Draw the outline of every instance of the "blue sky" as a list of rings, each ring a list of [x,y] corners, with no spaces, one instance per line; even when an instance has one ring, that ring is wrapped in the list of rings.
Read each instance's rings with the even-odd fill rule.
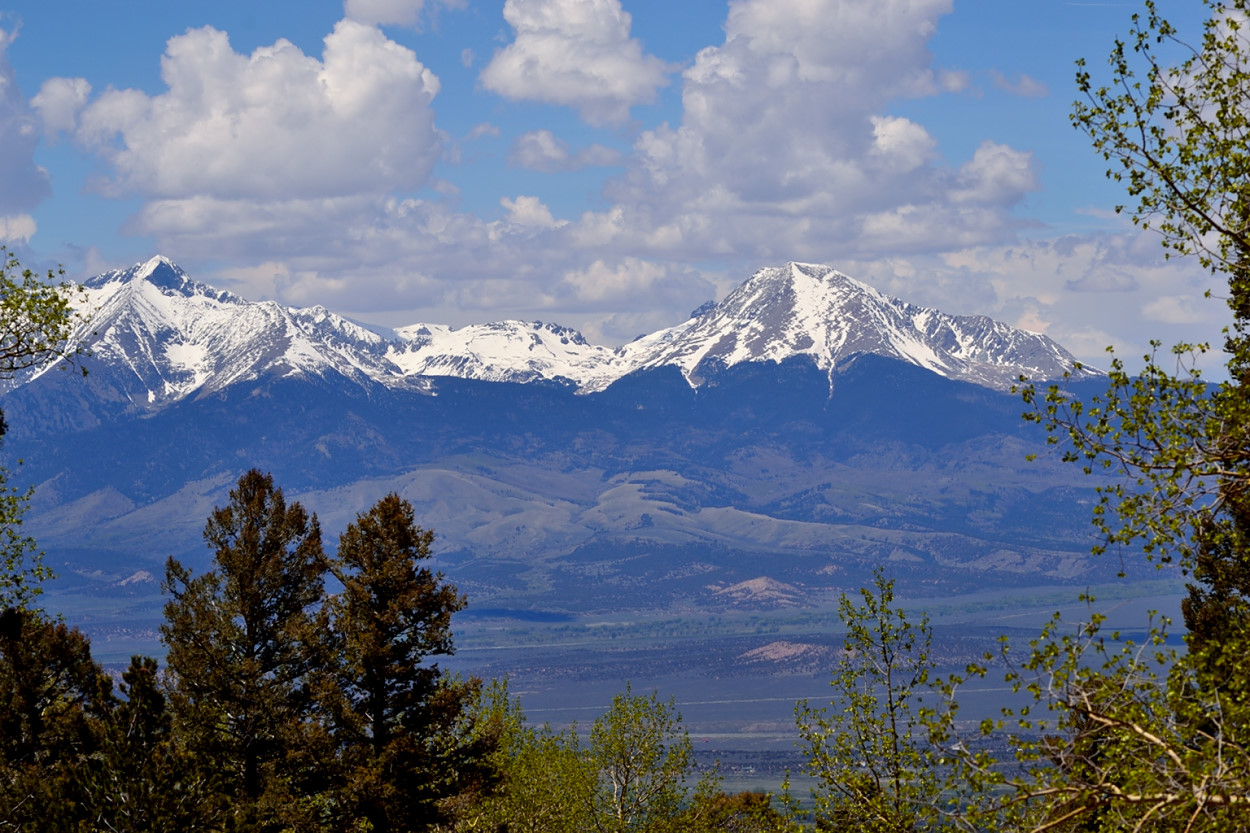
[[[757,268],[793,260],[827,263],[901,298],[954,313],[980,313],[1053,336],[1086,361],[1104,365],[1107,344],[1134,358],[1152,339],[1217,341],[1226,315],[1219,301],[1202,298],[1213,281],[1189,264],[1164,261],[1157,241],[1110,212],[1123,194],[1103,178],[1103,164],[1068,122],[1078,56],[1100,70],[1116,36],[1124,36],[1137,3],[1030,0],[305,0],[299,2],[0,0],[0,237],[29,264],[62,264],[75,279],[164,253],[197,278],[250,297],[329,308],[384,325],[538,319],[579,327],[593,340],[612,345],[681,320],[699,303],[723,295]],[[1184,32],[1200,33],[1202,5],[1179,1],[1166,8]]]

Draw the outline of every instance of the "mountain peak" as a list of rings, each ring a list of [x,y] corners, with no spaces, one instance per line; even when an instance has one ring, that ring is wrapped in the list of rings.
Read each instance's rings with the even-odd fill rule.
[[[84,286],[89,290],[104,290],[107,295],[111,286],[114,291],[125,286],[136,287],[147,285],[155,288],[165,295],[180,295],[184,297],[203,296],[219,303],[234,304],[247,304],[244,299],[226,290],[220,290],[192,279],[175,262],[163,255],[157,255],[144,262],[139,262],[128,268],[108,271],[85,281]]]
[[[621,350],[637,367],[679,366],[691,384],[698,385],[719,366],[762,361],[780,362],[795,356],[808,356],[831,377],[859,355],[876,354],[909,362],[946,377],[1000,389],[1008,388],[1022,374],[1041,379],[1056,379],[1074,368],[1075,358],[1050,338],[1014,328],[983,316],[954,316],[900,301],[827,265],[794,262],[759,270],[714,307],[676,327],[636,340]]]
[[[203,294],[210,288],[192,281],[174,262],[163,256],[157,256],[142,264],[132,268],[134,274],[131,280],[135,282],[145,282],[163,291],[186,295]]]
[[[135,280],[150,280],[155,282],[168,279],[163,276],[170,274],[179,275],[185,275],[180,268],[164,255],[156,255],[144,263],[133,266]]]

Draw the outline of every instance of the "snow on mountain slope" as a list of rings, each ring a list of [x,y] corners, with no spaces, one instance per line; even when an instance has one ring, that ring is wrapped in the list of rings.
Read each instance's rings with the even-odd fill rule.
[[[553,323],[509,321],[455,328],[442,325],[419,324],[395,330],[400,341],[389,348],[388,357],[406,375],[456,376],[494,381],[528,382],[541,379],[564,380],[579,384],[599,374],[611,375],[616,362],[615,352],[610,348],[589,344],[580,332]]]
[[[831,374],[856,355],[870,353],[901,359],[947,377],[999,389],[1008,388],[1022,374],[1038,379],[1053,379],[1072,369],[1075,358],[1049,337],[1020,330],[982,316],[952,316],[892,298],[827,266],[794,263],[760,270],[718,304],[678,326],[639,339],[621,349],[621,362],[635,368],[678,365],[692,385],[700,384],[706,371],[717,365],[731,366],[742,362],[781,361],[794,355],[807,355]]]
[[[391,387],[429,389],[429,376],[450,375],[496,381],[527,382],[545,378],[578,382],[614,359],[612,349],[588,344],[580,333],[554,325],[514,321],[460,328],[418,324],[395,331],[371,329],[319,307],[289,308],[271,301],[253,302],[194,281],[168,259],[159,256],[129,269],[110,271],[85,282],[84,322],[74,337],[91,352],[87,363],[96,382],[116,390],[139,410],[155,409],[189,396],[211,393],[237,382],[267,376],[338,374],[362,384],[372,381]]]
[[[333,330],[350,334],[352,344],[347,348],[318,331],[318,324],[331,314],[288,309],[274,302],[252,302],[191,280],[180,268],[161,256],[127,269],[105,273],[86,282],[86,321],[76,336],[91,352],[87,363],[93,374],[102,374],[138,408],[157,408],[195,393],[209,393],[260,375],[324,374],[332,370],[350,378],[363,379],[385,370],[383,338],[343,320]]]
[[[391,331],[366,327],[319,307],[292,309],[271,301],[254,302],[194,281],[168,259],[159,256],[131,268],[105,273],[86,282],[86,321],[76,336],[89,351],[92,376],[139,410],[156,409],[189,396],[212,393],[237,382],[272,375],[341,376],[359,383],[428,390],[431,376],[448,376],[504,382],[561,381],[592,392],[637,369],[676,365],[696,387],[714,367],[808,355],[831,374],[858,354],[875,353],[908,361],[945,376],[1002,389],[1023,373],[1038,379],[1055,378],[1072,367],[1073,358],[1054,341],[978,316],[950,316],[891,298],[828,267],[794,263],[760,271],[718,304],[708,305],[685,323],[641,338],[618,350],[588,343],[579,332],[553,324],[513,321],[458,327],[419,323]]]

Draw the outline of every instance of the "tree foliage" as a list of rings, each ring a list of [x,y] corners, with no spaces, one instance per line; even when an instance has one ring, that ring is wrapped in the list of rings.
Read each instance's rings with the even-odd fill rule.
[[[345,806],[368,820],[374,833],[421,829],[448,818],[443,801],[470,789],[481,789],[492,776],[484,760],[494,739],[474,729],[465,708],[475,697],[479,682],[446,677],[429,658],[453,654],[451,616],[466,603],[455,587],[423,564],[429,557],[434,535],[416,524],[412,505],[392,492],[359,517],[342,533],[331,569],[343,590],[325,601],[323,635],[331,645],[332,684],[322,691],[333,720],[333,735],[346,769]]]
[[[1088,620],[1072,625],[1056,615],[1019,659],[1005,642],[997,658],[1007,669],[1006,680],[1027,698],[1024,705],[1004,707],[1002,718],[983,722],[982,734],[1007,733],[1016,763],[1008,766],[983,750],[974,754],[967,745],[955,744],[951,752],[960,765],[965,800],[951,816],[968,830],[1091,831],[1245,830],[1247,811],[1246,784],[1250,766],[1246,732],[1246,703],[1208,686],[1201,668],[1166,643],[1166,623],[1157,620],[1140,643],[1104,630],[1105,617],[1091,609]],[[974,672],[984,676],[984,665]]]
[[[175,724],[194,753],[249,824],[277,818],[290,806],[285,796],[292,787],[287,758],[300,752],[311,709],[309,674],[315,658],[312,606],[321,600],[325,565],[318,522],[297,503],[288,505],[270,476],[253,469],[241,477],[226,506],[213,510],[203,536],[214,552],[214,569],[197,578],[172,557],[167,564],[165,588],[172,598],[166,605],[162,637],[168,649],[167,660],[172,677],[171,704]]]
[[[673,700],[663,701],[657,693],[635,694],[629,686],[614,698],[611,708],[595,720],[584,739],[574,727],[564,731],[526,726],[519,702],[509,698],[505,685],[495,684],[477,707],[500,727],[498,751],[502,782],[497,793],[485,797],[460,820],[457,830],[618,833],[699,833],[714,830],[765,831],[781,817],[772,812],[767,798],[735,798],[718,793],[716,776],[710,772],[696,778],[693,749]]]
[[[527,726],[519,700],[510,696],[506,681],[497,680],[479,693],[472,706],[480,724],[492,726],[498,743],[491,754],[501,779],[497,790],[478,796],[450,829],[460,831],[476,830],[507,831],[511,833],[575,833],[585,812],[579,797],[588,791],[593,778],[581,759],[576,733],[554,731],[548,726],[538,728]]]
[[[0,247],[0,379],[5,380],[24,370],[45,365],[58,359],[71,364],[79,354],[79,349],[69,339],[79,320],[73,304],[79,291],[78,287],[62,280],[63,272],[48,271],[43,277],[25,267],[5,247]]]
[[[143,833],[157,829],[192,833],[216,829],[220,822],[218,804],[209,790],[210,782],[199,772],[191,752],[176,738],[156,659],[135,655],[121,676],[120,693],[108,717],[106,733],[98,765],[92,768],[88,785],[90,803],[97,808],[97,828],[118,833]]]
[[[674,818],[689,794],[687,783],[694,766],[693,749],[673,700],[662,701],[657,694],[635,695],[628,684],[625,691],[614,697],[612,707],[591,725],[588,745],[582,752],[582,757],[594,777],[586,782],[591,791],[586,800],[594,830],[614,833],[663,830],[666,822]]]
[[[41,591],[41,583],[52,576],[52,571],[44,563],[33,538],[22,531],[22,524],[32,491],[18,489],[10,485],[8,471],[0,465],[0,606],[30,608]],[[0,436],[4,426],[0,416]]]
[[[1250,337],[1250,37],[1246,0],[1203,0],[1209,14],[1199,42],[1187,43],[1150,0],[1125,41],[1116,41],[1109,60],[1110,80],[1100,85],[1082,62],[1076,79],[1085,99],[1075,104],[1072,119],[1109,163],[1108,177],[1125,183],[1132,203],[1122,206],[1139,226],[1157,231],[1169,256],[1191,256],[1225,285],[1232,321],[1223,336],[1227,380],[1209,385],[1194,365],[1207,344],[1174,347],[1175,367],[1160,361],[1157,342],[1142,374],[1133,377],[1114,359],[1107,394],[1082,403],[1056,385],[1045,391],[1024,387],[1031,417],[1049,429],[1052,442],[1066,444],[1065,457],[1117,478],[1103,486],[1094,517],[1107,545],[1138,547],[1150,558],[1178,564],[1193,577],[1184,604],[1187,652],[1167,649],[1161,623],[1138,645],[1102,633],[1100,616],[1074,628],[1053,621],[1012,672],[1014,682],[1058,714],[1055,740],[1022,742],[1027,777],[1001,782],[1012,787],[995,811],[1039,829],[1245,829],[1250,818],[1250,762],[1247,758],[1250,630]],[[1021,730],[1044,729],[1028,710],[1008,715]]]
[[[48,620],[37,612],[10,607],[0,613],[0,826],[21,830],[71,831],[93,820],[96,805],[86,784],[88,773],[105,745],[108,717],[113,701],[111,680],[91,658],[88,640],[77,630]]]
[[[213,569],[197,578],[172,558],[167,566],[166,591],[171,595],[162,632],[168,650],[171,747],[162,746],[162,724],[155,721],[158,689],[138,688],[151,708],[137,712],[155,750],[178,759],[200,782],[166,790],[172,800],[193,791],[211,792],[210,807],[229,829],[421,831],[454,818],[461,803],[493,787],[498,735],[467,706],[478,697],[480,682],[444,675],[431,659],[452,653],[451,616],[465,604],[457,589],[425,565],[434,535],[416,525],[411,505],[394,494],[386,496],[344,530],[335,558],[324,555],[318,521],[297,503],[288,504],[270,476],[254,470],[242,475],[226,506],[214,510],[203,533],[214,552]],[[325,595],[324,579],[330,574],[342,585],[339,593]],[[147,680],[142,669],[135,669],[136,683]]]
[[[1095,149],[1111,164],[1106,176],[1126,185],[1127,193],[1137,204],[1117,206],[1117,212],[1129,209],[1135,224],[1159,230],[1167,250],[1180,256],[1197,256],[1202,265],[1220,275],[1237,273],[1250,249],[1250,212],[1245,175],[1250,168],[1250,93],[1245,82],[1249,71],[1244,0],[1203,0],[1209,14],[1200,43],[1190,43],[1162,16],[1154,0],[1146,0],[1144,14],[1134,14],[1128,38],[1116,41],[1108,61],[1112,76],[1106,84],[1097,84],[1084,60],[1078,61],[1077,86],[1085,98],[1073,105],[1072,124],[1089,136]]]
[[[73,306],[77,288],[60,280],[61,274],[50,271],[43,277],[26,268],[5,247],[0,247],[0,390],[18,373],[59,360],[72,364],[80,352],[69,340],[78,319]],[[29,606],[39,591],[39,584],[51,575],[43,565],[32,538],[21,533],[21,524],[31,492],[10,487],[7,471],[0,466],[0,607]],[[7,430],[0,414],[0,437]]]
[[[1099,498],[1092,517],[1104,540],[1094,551],[1100,554],[1110,547],[1137,547],[1162,563],[1191,562],[1197,535],[1221,510],[1221,476],[1231,472],[1215,445],[1222,442],[1222,428],[1233,416],[1221,411],[1200,371],[1188,361],[1188,347],[1183,345],[1176,350],[1176,366],[1170,370],[1153,354],[1139,375],[1131,375],[1118,358],[1112,361],[1107,392],[1084,401],[1071,396],[1060,384],[1041,390],[1026,384],[1022,393],[1031,410],[1024,416],[1047,427],[1051,445],[1064,445],[1063,459],[1083,465],[1086,474],[1100,473],[1109,479],[1097,487]]]
[[[839,617],[847,629],[843,651],[832,678],[833,699],[828,707],[814,708],[805,700],[796,707],[796,721],[807,759],[806,772],[818,780],[813,792],[818,823],[825,829],[879,833],[902,833],[930,828],[935,823],[942,778],[928,738],[927,719],[933,708],[922,709],[922,696],[929,693],[934,664],[930,656],[931,633],[926,618],[914,625],[894,603],[894,583],[878,568],[872,588],[861,588],[859,605],[844,593],[839,602]]]
[[[1227,301],[1234,317],[1223,342],[1229,378],[1215,387],[1205,383],[1191,359],[1208,345],[1179,345],[1172,349],[1178,363],[1171,369],[1151,355],[1144,371],[1135,379],[1115,360],[1108,393],[1085,404],[1070,398],[1057,385],[1044,392],[1025,387],[1026,400],[1036,407],[1031,416],[1051,429],[1052,439],[1072,442],[1069,458],[1126,476],[1127,483],[1107,486],[1096,520],[1115,544],[1142,543],[1147,552],[1191,564],[1196,546],[1228,531],[1222,515],[1245,497],[1250,484],[1250,336],[1250,145],[1250,41],[1245,0],[1228,3],[1203,0],[1210,13],[1199,45],[1186,43],[1150,0],[1143,15],[1135,15],[1128,40],[1116,42],[1109,60],[1111,81],[1099,86],[1081,61],[1077,82],[1086,99],[1075,104],[1072,119],[1111,165],[1106,175],[1125,184],[1136,204],[1127,207],[1137,224],[1158,231],[1169,254],[1193,256],[1227,286]],[[1182,56],[1171,64],[1161,53]]]

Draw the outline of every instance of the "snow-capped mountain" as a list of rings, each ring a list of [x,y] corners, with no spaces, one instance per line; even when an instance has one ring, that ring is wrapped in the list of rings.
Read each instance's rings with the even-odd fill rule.
[[[363,326],[320,307],[289,308],[272,301],[252,302],[193,280],[169,259],[159,256],[125,270],[112,270],[87,281],[75,340],[87,348],[94,387],[116,389],[138,410],[156,409],[189,396],[210,394],[242,381],[270,375],[323,377],[333,373],[360,383],[376,382],[392,388],[428,389],[429,377],[449,375],[498,381],[528,382],[537,379],[568,379],[576,382],[614,359],[612,349],[591,345],[577,332],[554,325],[513,321],[459,328],[419,324],[393,331]]]
[[[157,407],[193,394],[213,393],[237,382],[265,375],[311,374],[320,376],[330,369],[350,378],[370,378],[386,371],[387,340],[381,335],[318,308],[297,311],[269,301],[254,303],[194,281],[167,258],[157,257],[126,270],[115,270],[90,279],[84,284],[85,302],[77,340],[89,350],[91,372],[110,375],[109,382],[139,408]]]
[[[1054,379],[1073,369],[1075,358],[1049,337],[1017,329],[984,316],[954,316],[894,299],[830,267],[792,262],[782,267],[761,269],[719,303],[680,325],[636,340],[622,349],[622,362],[632,368],[678,365],[692,385],[700,383],[703,370],[714,365],[732,366],[742,362],[781,361],[794,355],[806,355],[831,374],[858,355],[875,354],[906,361],[947,377],[998,389],[1008,389],[1022,374],[1034,379]]]
[[[637,369],[677,365],[693,387],[698,387],[713,368],[748,362],[776,362],[804,354],[831,375],[859,354],[876,354],[911,362],[946,377],[1003,389],[1022,373],[1038,379],[1056,378],[1072,368],[1074,358],[1052,340],[981,317],[950,316],[891,298],[828,267],[794,263],[759,271],[720,303],[706,307],[680,325],[648,335],[618,350],[591,344],[577,331],[549,323],[512,321],[458,327],[422,323],[391,330],[362,326],[320,307],[290,308],[272,301],[252,302],[194,281],[168,259],[159,256],[129,269],[110,271],[85,282],[84,323],[76,336],[90,352],[92,373],[137,410],[154,410],[187,397],[211,394],[238,382],[272,375],[341,376],[363,385],[375,383],[391,388],[429,389],[431,377],[446,376],[505,382],[558,381],[588,391],[599,390]]]

